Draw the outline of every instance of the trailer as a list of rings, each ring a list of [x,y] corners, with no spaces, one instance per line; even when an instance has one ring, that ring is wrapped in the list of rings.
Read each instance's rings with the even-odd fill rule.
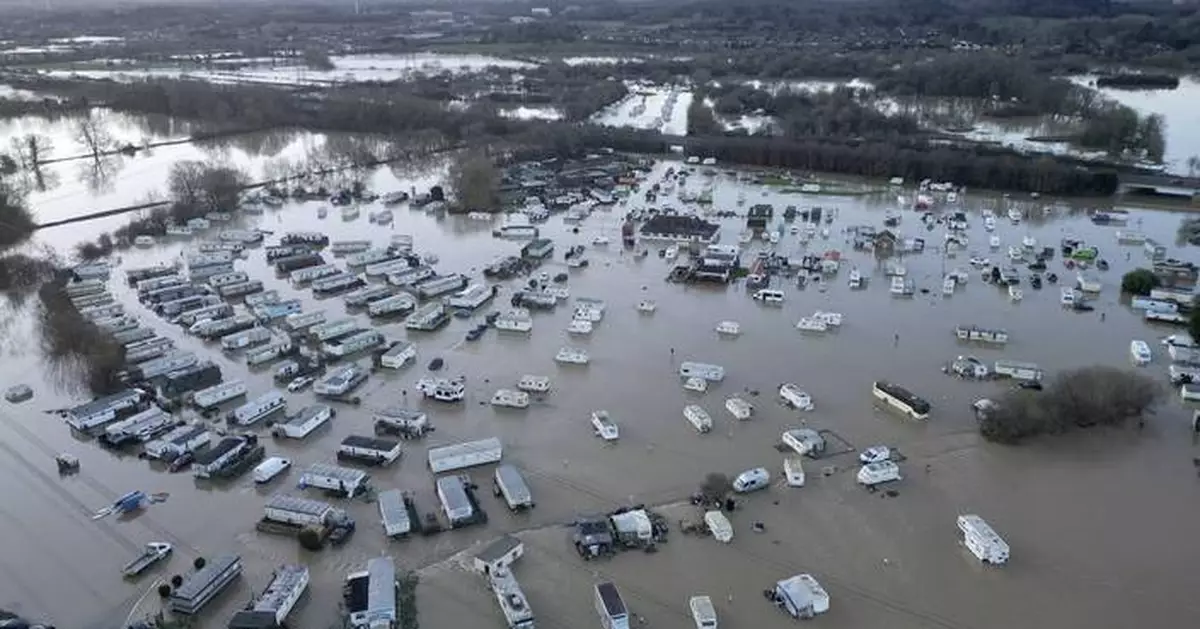
[[[174,340],[164,337],[161,337],[124,345],[126,364],[136,364],[159,357],[163,355],[174,348],[175,344]]]
[[[344,357],[362,351],[377,348],[385,342],[383,334],[376,330],[361,330],[352,334],[323,343],[321,347],[323,353],[336,357]]]
[[[284,411],[286,407],[286,399],[282,393],[272,390],[238,407],[228,417],[228,424],[239,426],[250,426],[278,412]]]
[[[368,315],[372,317],[397,316],[405,316],[415,310],[417,303],[413,297],[405,293],[401,293],[370,302],[367,306]]]
[[[275,261],[275,269],[278,274],[289,274],[294,271],[310,267],[321,265],[325,263],[324,257],[321,254],[310,251],[280,258]]]
[[[272,334],[270,330],[260,327],[256,327],[222,337],[220,341],[222,349],[226,351],[234,351],[244,349],[267,342],[272,339]]]
[[[963,535],[963,543],[981,562],[994,565],[1002,565],[1008,562],[1010,551],[1009,546],[981,516],[971,514],[957,516],[957,525]]]
[[[367,490],[370,476],[360,470],[328,464],[317,463],[310,466],[302,475],[299,482],[301,488],[314,488],[323,489],[347,497],[352,497]]]
[[[351,254],[346,257],[346,262],[347,266],[354,267],[365,266],[369,264],[374,264],[396,260],[400,258],[398,254],[387,248],[373,248]]]
[[[172,396],[180,396],[188,392],[201,389],[219,384],[222,379],[222,373],[219,367],[210,361],[204,361],[193,366],[167,373],[162,379],[161,388],[165,395]]]
[[[244,300],[245,306],[252,308],[280,302],[281,298],[277,290],[272,289],[258,293],[247,295]]]
[[[202,339],[211,339],[230,335],[253,328],[258,322],[254,316],[246,313],[239,313],[228,318],[205,321],[199,321],[191,326],[188,332]]]
[[[264,249],[265,259],[269,262],[274,263],[286,258],[304,255],[310,255],[314,253],[312,249],[306,246],[300,245],[281,245],[279,246],[269,246]]]
[[[150,408],[121,421],[109,425],[105,428],[102,438],[108,445],[117,447],[130,443],[143,443],[171,429],[178,422],[173,416],[153,404]]]
[[[335,398],[348,394],[367,381],[368,373],[356,364],[348,364],[330,372],[313,385],[313,391],[319,396]]]
[[[177,323],[190,327],[199,321],[223,319],[234,316],[234,310],[232,306],[228,304],[221,303],[202,307],[186,311],[180,314],[176,320]]]
[[[192,352],[177,350],[160,357],[143,362],[128,371],[125,375],[128,381],[142,381],[157,378],[171,372],[186,368],[199,363],[199,356]]]
[[[247,395],[247,389],[245,383],[240,380],[227,381],[196,392],[193,396],[193,405],[202,410],[210,409],[229,401]]]
[[[430,299],[450,293],[459,291],[466,287],[468,280],[464,275],[455,273],[443,276],[436,276],[425,280],[416,285],[415,289],[418,295],[422,299]]]
[[[474,501],[468,493],[467,483],[462,477],[455,475],[438,477],[435,484],[438,498],[443,512],[452,528],[457,528],[476,523],[479,519],[479,512]]]
[[[295,348],[290,338],[283,338],[268,345],[249,350],[246,354],[246,364],[251,367],[270,362],[284,356],[291,354]]]
[[[309,329],[309,335],[318,342],[323,342],[349,334],[359,329],[359,324],[354,318],[344,318],[332,321],[315,325]]]
[[[301,286],[318,279],[329,277],[341,272],[338,266],[331,264],[322,264],[308,267],[296,270],[289,273],[289,280],[293,286]]]
[[[100,293],[107,290],[107,286],[104,281],[95,279],[86,279],[84,280],[79,280],[68,283],[64,286],[64,290],[68,297],[73,298],[86,295]]]
[[[262,280],[249,280],[242,282],[224,285],[216,289],[219,295],[223,298],[231,299],[245,296],[262,291],[264,287]]]
[[[187,424],[175,428],[157,438],[146,443],[145,448],[146,455],[154,459],[165,460],[171,460],[187,454],[193,454],[209,444],[212,438],[212,434],[205,425]]]
[[[274,522],[302,527],[309,526],[324,527],[338,519],[340,509],[328,503],[320,501],[283,494],[276,494],[268,498],[264,506],[264,519]]]
[[[356,290],[346,295],[343,299],[346,306],[355,308],[365,306],[370,302],[389,297],[395,294],[394,290],[386,286],[368,286]]]
[[[488,438],[479,440],[431,448],[427,452],[427,464],[430,470],[436,474],[464,469],[476,466],[496,463],[501,460],[503,449],[502,444],[498,438]]]
[[[351,435],[344,438],[339,445],[337,452],[338,461],[352,461],[375,466],[384,466],[389,465],[399,459],[402,453],[400,441],[356,435]]]
[[[336,274],[313,281],[311,287],[315,295],[320,296],[329,296],[356,289],[365,285],[365,281],[356,275],[345,272]]]
[[[233,262],[227,262],[203,267],[194,267],[189,269],[188,278],[194,282],[202,282],[213,275],[235,271]]]
[[[234,272],[218,274],[208,277],[206,282],[210,288],[217,289],[224,286],[246,282],[250,279],[247,273],[243,271],[234,271]]]
[[[155,310],[160,316],[169,317],[174,317],[185,311],[220,304],[221,300],[220,297],[206,294],[195,295],[162,303],[156,306]]]
[[[259,320],[269,323],[283,318],[291,314],[300,313],[303,307],[302,302],[298,299],[291,299],[257,306],[253,308],[253,313]]]
[[[625,603],[618,590],[613,582],[603,582],[595,585],[595,607],[601,619],[601,624],[604,629],[630,629],[630,615]]]
[[[417,355],[416,346],[409,342],[405,341],[397,341],[379,356],[379,364],[383,367],[393,369],[400,369],[416,359]]]
[[[509,464],[501,464],[495,469],[493,481],[494,485],[494,493],[499,497],[503,497],[510,510],[515,511],[528,508],[533,508],[535,504],[530,490],[523,476],[517,468]]]
[[[410,500],[398,489],[391,489],[379,493],[377,499],[382,525],[386,536],[390,538],[404,537],[412,532],[412,519],[410,512],[415,510]]]
[[[402,272],[410,268],[409,260],[402,258],[368,264],[365,266],[364,271],[368,277],[382,277]]]
[[[296,439],[303,439],[323,425],[330,421],[334,413],[330,406],[317,404],[305,407],[298,413],[288,416],[273,427],[272,431],[275,436]]]
[[[384,408],[373,415],[374,428],[375,434],[380,434],[397,436],[403,439],[413,439],[422,437],[433,429],[429,422],[428,415],[422,411],[398,407]]]

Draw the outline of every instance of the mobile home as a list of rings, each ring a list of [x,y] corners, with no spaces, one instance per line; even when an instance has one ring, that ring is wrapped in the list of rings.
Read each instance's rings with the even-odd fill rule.
[[[236,408],[229,416],[229,424],[239,426],[250,426],[278,412],[282,412],[286,407],[286,399],[282,393],[272,390]]]
[[[171,593],[168,603],[170,610],[176,614],[193,615],[197,613],[209,602],[241,575],[242,565],[240,557],[236,555],[223,555],[208,561],[204,568],[191,573],[178,588]]]
[[[1002,565],[1008,562],[1010,551],[1009,546],[992,528],[981,516],[971,514],[957,516],[957,525],[963,535],[963,543],[979,560],[987,564]]]

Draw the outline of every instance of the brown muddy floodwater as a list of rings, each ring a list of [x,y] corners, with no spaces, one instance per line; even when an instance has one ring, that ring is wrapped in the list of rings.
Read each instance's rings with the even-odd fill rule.
[[[788,284],[783,307],[759,307],[742,286],[688,287],[664,282],[669,264],[655,255],[638,262],[618,246],[621,209],[594,213],[575,235],[555,216],[543,230],[559,245],[550,273],[559,272],[565,248],[606,234],[615,245],[589,249],[590,268],[569,271],[571,295],[605,299],[609,311],[590,338],[566,338],[570,309],[538,315],[529,337],[489,333],[473,344],[461,340],[473,321],[455,320],[439,333],[408,336],[420,347],[417,367],[371,376],[360,408],[342,407],[332,426],[300,443],[268,441],[268,453],[291,457],[297,468],[263,491],[246,476],[228,485],[200,485],[188,474],[172,475],[74,438],[60,420],[40,411],[77,402],[38,377],[37,345],[28,316],[8,313],[2,369],[6,382],[30,382],[39,395],[21,406],[5,405],[0,426],[1,605],[65,627],[117,627],[129,614],[155,611],[154,581],[184,570],[194,556],[239,552],[247,566],[242,580],[203,611],[201,627],[220,627],[281,562],[302,562],[312,567],[313,585],[288,622],[302,629],[329,627],[336,621],[341,579],[373,556],[388,552],[402,569],[421,570],[418,603],[422,628],[503,627],[503,618],[481,577],[464,571],[455,555],[507,532],[520,532],[528,554],[514,567],[541,628],[570,629],[598,626],[590,589],[598,580],[613,579],[648,627],[691,628],[687,597],[707,593],[717,605],[722,629],[764,629],[793,623],[761,598],[761,590],[794,573],[811,572],[829,590],[832,608],[812,625],[841,628],[1165,627],[1200,618],[1193,577],[1200,562],[1200,486],[1184,410],[1172,395],[1144,431],[1102,431],[1015,448],[981,442],[968,405],[1001,386],[948,378],[940,368],[957,354],[1035,362],[1049,371],[1091,364],[1127,365],[1130,339],[1146,339],[1158,353],[1147,371],[1163,375],[1168,362],[1156,340],[1170,329],[1151,329],[1116,296],[1125,269],[1145,263],[1141,247],[1118,247],[1114,227],[1099,227],[1065,210],[1014,225],[1003,219],[1008,201],[995,197],[969,195],[964,206],[972,212],[971,251],[1001,261],[1004,251],[989,252],[978,209],[994,207],[1005,248],[1029,234],[1050,247],[1069,234],[1097,245],[1112,264],[1094,314],[1061,310],[1058,287],[1029,288],[1019,303],[980,281],[978,272],[951,297],[940,296],[942,272],[967,265],[968,253],[947,261],[934,251],[904,258],[911,277],[930,293],[895,299],[872,254],[852,251],[841,230],[854,224],[881,224],[897,193],[869,197],[787,195],[748,186],[723,173],[716,181],[717,208],[734,208],[740,189],[756,202],[838,209],[830,240],[814,239],[808,250],[842,249],[848,261],[825,293]],[[391,544],[382,536],[374,504],[347,502],[360,528],[348,546],[307,554],[292,540],[255,533],[265,494],[294,492],[299,472],[312,462],[333,461],[336,444],[349,433],[369,434],[371,410],[399,403],[435,355],[446,359],[448,373],[468,376],[468,402],[452,406],[422,403],[439,429],[424,442],[412,442],[400,464],[373,474],[376,487],[409,489],[429,504],[433,481],[422,461],[428,446],[496,435],[505,443],[504,459],[526,471],[539,507],[515,516],[485,491],[481,498],[489,524]],[[611,560],[584,562],[574,554],[564,522],[631,503],[670,504],[685,499],[709,471],[736,473],[757,465],[781,472],[780,432],[802,424],[834,430],[856,448],[885,443],[907,455],[894,499],[867,493],[854,484],[854,453],[810,463],[807,487],[796,489],[776,483],[730,515],[736,532],[732,544],[674,534],[658,554],[627,552]],[[478,273],[486,263],[521,246],[489,235],[494,225],[399,208],[392,227],[342,220],[336,210],[320,221],[311,202],[238,219],[268,230],[323,230],[336,239],[369,237],[383,245],[392,233],[412,233],[419,251],[439,255],[441,271]],[[1004,568],[984,568],[960,545],[954,517],[969,512],[983,515],[1012,546],[1012,561]],[[912,423],[873,409],[868,391],[874,379],[894,380],[934,402],[929,423]],[[272,387],[267,371],[247,375],[243,366],[143,310],[116,273],[111,285],[147,323],[221,362],[229,377],[247,377],[253,396]],[[485,402],[526,373],[553,377],[554,392],[527,410],[494,409]],[[134,584],[121,581],[119,569],[144,542],[171,541],[178,550],[168,566]],[[93,512],[133,488],[171,496],[129,520],[92,520]],[[681,389],[675,363],[689,359],[725,365],[727,378],[700,397]],[[340,298],[318,301],[278,280],[253,249],[240,265],[254,277],[335,317],[345,309]],[[1004,350],[959,346],[952,331],[956,323],[1006,328],[1012,340]],[[1173,244],[1179,215],[1137,209],[1128,227]],[[782,382],[797,382],[814,396],[816,411],[799,415],[776,404],[773,391]],[[842,329],[819,337],[800,334],[794,323],[817,309],[844,313]],[[607,408],[621,425],[621,441],[608,447],[592,435],[587,416]],[[723,409],[726,396],[761,389],[754,420],[738,423]],[[124,268],[176,258],[187,242],[125,253]],[[703,405],[718,423],[714,432],[700,437],[680,413],[689,401]],[[593,358],[587,367],[558,367],[552,357],[562,345],[584,346]],[[63,450],[81,458],[82,474],[59,479],[52,456]],[[740,321],[744,333],[736,340],[720,339],[713,327],[724,318]],[[867,290],[849,291],[845,276],[852,265],[872,276]],[[908,211],[898,231],[940,241]],[[796,236],[787,234],[777,248],[785,254],[803,251]],[[724,224],[723,242],[735,242],[741,220]],[[634,310],[643,298],[659,303],[653,317]],[[292,410],[313,401],[307,392],[288,396]],[[486,309],[505,307],[516,280]],[[51,239],[86,238],[86,224]],[[381,326],[390,338],[406,337],[400,323]],[[672,524],[688,513],[681,507],[666,509]],[[410,185],[391,179],[378,186],[382,192]],[[1056,257],[1050,269],[1072,279]],[[470,470],[482,485],[490,469]],[[745,257],[765,246],[756,240]]]

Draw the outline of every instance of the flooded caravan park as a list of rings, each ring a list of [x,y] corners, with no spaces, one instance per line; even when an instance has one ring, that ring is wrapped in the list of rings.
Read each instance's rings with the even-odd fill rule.
[[[593,626],[593,585],[611,579],[648,627],[691,627],[687,597],[709,594],[725,627],[781,627],[792,621],[760,597],[762,590],[795,573],[811,573],[828,589],[832,609],[814,622],[827,627],[948,627],[1165,625],[1198,614],[1187,579],[1200,554],[1189,542],[1200,518],[1187,411],[1171,395],[1144,431],[1103,431],[1016,447],[991,446],[978,438],[970,404],[1008,384],[962,381],[941,369],[957,355],[1035,362],[1048,372],[1088,364],[1128,365],[1130,339],[1150,341],[1156,359],[1144,369],[1164,379],[1168,358],[1156,341],[1174,329],[1149,326],[1117,296],[1120,277],[1129,268],[1148,265],[1141,245],[1118,245],[1117,230],[1137,230],[1166,245],[1174,258],[1191,259],[1191,251],[1174,242],[1181,215],[1133,208],[1124,226],[1100,226],[1069,204],[970,193],[954,206],[938,196],[940,210],[968,212],[967,245],[951,259],[941,253],[942,226],[930,230],[896,199],[914,190],[841,183],[838,194],[803,194],[750,182],[742,172],[712,169],[713,208],[744,215],[718,219],[722,243],[737,245],[749,206],[769,202],[778,215],[789,204],[835,217],[805,245],[785,226],[774,250],[789,256],[840,251],[841,269],[821,287],[778,280],[783,306],[759,305],[742,282],[722,286],[667,283],[671,266],[653,242],[645,259],[620,246],[623,215],[649,205],[640,194],[569,224],[558,213],[537,227],[557,248],[539,272],[568,274],[569,301],[590,296],[608,305],[593,334],[567,336],[571,307],[533,315],[533,330],[524,335],[489,330],[476,342],[463,340],[485,311],[503,310],[527,277],[501,282],[500,296],[473,319],[454,319],[440,331],[423,334],[347,312],[341,298],[319,299],[274,274],[259,247],[249,247],[236,268],[332,320],[346,316],[418,347],[415,365],[374,374],[358,392],[362,406],[336,404],[337,418],[303,441],[275,440],[259,429],[268,453],[292,459],[294,469],[263,490],[246,475],[228,483],[208,483],[105,450],[43,411],[82,402],[44,375],[28,309],[9,311],[2,369],[7,382],[33,385],[34,400],[6,407],[0,427],[6,530],[0,558],[17,611],[64,626],[111,626],[159,607],[154,580],[186,571],[192,557],[238,553],[245,565],[244,577],[201,613],[201,627],[221,627],[281,563],[305,563],[313,582],[288,624],[324,628],[336,623],[342,578],[382,552],[422,575],[417,595],[420,623],[427,628],[504,626],[483,578],[464,569],[473,550],[507,532],[518,533],[527,554],[513,567],[541,627]],[[374,503],[339,499],[360,527],[346,545],[310,554],[290,539],[254,531],[269,494],[318,495],[295,486],[309,464],[329,461],[347,434],[371,434],[372,413],[396,404],[425,410],[438,430],[420,441],[406,442],[400,463],[370,472],[379,489],[402,488],[432,507],[432,477],[422,462],[428,447],[491,437],[504,443],[503,460],[524,471],[538,507],[515,515],[489,493],[490,468],[472,469],[488,524],[393,543],[383,537]],[[289,203],[212,228],[270,230],[269,245],[288,232],[320,231],[334,241],[367,239],[383,247],[397,234],[411,234],[416,252],[436,255],[438,272],[467,274],[475,281],[496,257],[516,254],[523,243],[492,236],[504,218],[448,216],[401,204],[387,226],[369,222],[372,204],[348,221],[326,202]],[[906,456],[894,498],[855,485],[856,453],[809,461],[807,486],[794,489],[777,480],[729,514],[736,533],[731,544],[679,534],[677,522],[693,513],[684,503],[709,472],[735,473],[760,465],[781,476],[780,433],[798,426],[832,430],[856,450],[884,443]],[[1062,309],[1059,286],[1024,287],[1020,301],[981,280],[973,255],[998,263],[1027,237],[1055,249],[1065,237],[1096,246],[1110,263],[1091,313]],[[188,336],[139,304],[121,271],[178,259],[211,233],[123,251],[108,287],[130,314],[247,383],[252,398],[273,388],[270,369],[247,371],[243,358]],[[673,532],[657,553],[628,552],[585,563],[569,542],[571,520],[637,503],[660,506]],[[890,294],[886,260],[853,248],[849,227],[882,225],[891,212],[900,215],[895,233],[928,240],[925,252],[898,257],[918,290],[909,298]],[[962,548],[954,518],[963,512],[982,514],[1012,546],[1014,559],[1003,568],[985,568]],[[897,381],[933,403],[928,423],[909,422],[872,406],[871,381]],[[414,386],[435,356],[446,361],[441,373],[466,376],[467,398],[456,404],[420,401]],[[549,376],[553,390],[526,409],[500,409],[487,404],[497,389],[511,388],[524,373]],[[150,540],[174,543],[177,556],[136,583],[122,581],[118,569]],[[702,395],[682,390],[678,364],[687,360],[721,364],[728,375]],[[167,496],[138,515],[93,520],[93,513],[134,488]],[[1002,350],[960,344],[954,335],[957,324],[1006,329],[1011,339]],[[437,169],[415,181],[379,169],[368,183],[374,191],[425,190],[439,179]],[[49,229],[38,241],[62,249],[112,227],[85,223]],[[795,382],[812,395],[816,409],[803,414],[781,407],[774,392],[781,382]],[[818,310],[843,314],[840,329],[817,335],[798,332],[796,322]],[[588,416],[603,408],[621,425],[620,441],[609,445],[593,435]],[[680,415],[684,404],[699,404],[716,420],[712,432],[700,436]],[[722,407],[730,395],[740,395],[756,406],[753,420],[737,422]],[[553,358],[563,345],[587,350],[588,366],[560,365]],[[59,478],[53,457],[62,451],[80,458],[80,474]],[[568,268],[562,254],[573,245],[584,245],[587,268]],[[992,251],[981,214],[993,210],[1002,247]],[[967,271],[967,282],[943,296],[943,275],[956,269]],[[1058,255],[1048,263],[1064,286],[1075,278]],[[741,335],[723,339],[713,328],[722,320],[738,321]],[[290,412],[316,401],[308,391],[287,394]],[[744,262],[773,245],[758,239],[742,244]],[[644,180],[648,186],[680,162],[658,162]],[[854,268],[869,277],[862,291],[846,286]],[[692,205],[664,195],[653,206],[686,208]],[[658,305],[652,316],[635,308],[647,299]],[[711,180],[697,167],[692,187]],[[1011,208],[1023,216],[1018,225],[1004,218]]]

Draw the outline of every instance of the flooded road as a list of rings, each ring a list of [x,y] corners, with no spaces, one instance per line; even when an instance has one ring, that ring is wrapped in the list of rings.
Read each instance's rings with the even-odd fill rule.
[[[1171,330],[1148,327],[1117,298],[1121,273],[1146,261],[1140,246],[1118,247],[1115,231],[1066,212],[1011,225],[1000,197],[968,196],[964,207],[972,212],[969,253],[945,260],[933,250],[902,260],[924,293],[908,299],[891,297],[882,267],[870,253],[852,251],[843,228],[881,222],[896,205],[895,191],[870,197],[789,195],[746,186],[723,174],[717,180],[715,208],[734,208],[742,190],[754,202],[838,210],[830,240],[813,239],[806,252],[840,249],[846,261],[826,292],[786,285],[783,307],[759,307],[742,285],[689,287],[664,282],[670,264],[654,255],[639,261],[618,246],[588,247],[589,268],[567,270],[562,252],[602,234],[618,244],[622,209],[595,213],[574,232],[556,216],[542,229],[558,246],[548,273],[569,272],[571,296],[603,298],[609,310],[590,338],[567,337],[570,308],[538,314],[528,337],[490,331],[474,344],[462,340],[475,321],[456,319],[436,334],[406,333],[399,322],[376,326],[390,338],[408,338],[419,346],[416,366],[371,376],[359,408],[340,406],[332,424],[302,442],[267,440],[268,454],[289,457],[296,468],[264,490],[245,477],[226,485],[199,483],[189,474],[169,474],[74,437],[57,417],[40,412],[82,401],[31,375],[42,369],[27,313],[9,314],[1,373],[7,382],[35,385],[36,399],[19,406],[4,404],[0,426],[0,520],[9,532],[0,545],[4,606],[69,627],[116,627],[157,578],[185,572],[193,557],[238,552],[247,566],[243,579],[203,611],[200,627],[219,627],[286,561],[310,565],[313,585],[288,624],[304,629],[333,625],[343,576],[383,552],[392,555],[401,569],[421,569],[418,604],[423,629],[504,626],[494,598],[456,554],[508,532],[520,532],[528,553],[514,568],[542,628],[595,627],[591,587],[611,577],[649,627],[692,627],[686,598],[708,593],[717,605],[722,628],[790,627],[792,622],[760,597],[763,589],[797,572],[813,573],[830,592],[831,611],[813,622],[826,627],[967,628],[1168,626],[1200,614],[1189,579],[1200,557],[1193,533],[1200,525],[1200,495],[1185,412],[1171,395],[1144,431],[1105,430],[1013,448],[989,445],[978,439],[969,405],[1002,385],[959,381],[940,372],[955,355],[1036,362],[1049,372],[1089,364],[1128,365],[1129,340],[1143,338],[1159,353],[1147,371],[1159,377],[1168,363],[1155,340]],[[376,487],[412,490],[426,509],[433,508],[433,482],[422,461],[429,446],[494,436],[504,441],[504,459],[525,471],[539,506],[518,516],[482,491],[489,524],[391,544],[381,535],[375,504],[345,502],[360,528],[348,546],[309,554],[292,540],[254,532],[266,494],[295,493],[299,474],[309,463],[333,461],[337,444],[348,434],[371,434],[371,411],[396,404],[421,405],[438,429],[422,442],[408,442],[400,464],[371,474]],[[887,443],[907,456],[894,499],[855,486],[853,453],[809,463],[806,488],[774,487],[746,498],[744,508],[731,514],[736,536],[730,545],[678,534],[656,554],[624,553],[611,560],[584,562],[574,554],[564,522],[632,503],[668,504],[687,499],[709,471],[732,474],[761,465],[779,474],[783,457],[774,447],[784,429],[802,425],[833,430],[856,448]],[[999,263],[1005,250],[989,251],[978,208],[995,207],[1005,249],[1028,235],[1054,248],[1068,234],[1097,246],[1112,265],[1093,314],[1062,310],[1057,287],[1030,289],[1015,304],[971,270],[971,281],[950,298],[940,295],[942,274],[977,253]],[[336,210],[319,220],[315,202],[239,217],[237,223],[276,231],[320,230],[335,240],[369,238],[382,245],[395,233],[413,234],[417,251],[439,255],[438,271],[478,275],[488,261],[517,252],[521,243],[491,237],[492,223],[398,208],[392,226],[342,220]],[[109,286],[144,322],[221,364],[228,378],[246,378],[251,397],[271,389],[270,370],[247,373],[241,360],[188,337],[142,308],[116,272]],[[1014,559],[1002,569],[985,569],[959,544],[955,515],[982,514],[1012,546]],[[869,389],[874,379],[892,379],[934,403],[929,423],[915,424],[872,408]],[[467,376],[469,399],[458,405],[418,402],[411,388],[434,356],[446,359],[445,373]],[[523,373],[550,376],[554,391],[525,411],[487,406],[495,389],[512,387]],[[253,248],[239,268],[333,319],[345,312],[341,298],[318,300],[278,279]],[[148,541],[173,542],[177,557],[136,584],[121,581],[118,569]],[[171,496],[129,520],[92,520],[94,511],[134,488]],[[720,363],[728,376],[702,396],[681,390],[676,368],[682,359]],[[1008,329],[1011,341],[1004,350],[960,345],[952,332],[959,323]],[[1171,244],[1181,215],[1137,210],[1128,226]],[[801,334],[794,323],[817,309],[846,315],[840,330],[819,337]],[[815,411],[798,415],[774,401],[781,382],[795,382],[813,395]],[[607,409],[621,426],[621,441],[609,446],[592,436],[588,415]],[[124,268],[178,257],[188,242],[123,253]],[[688,402],[704,406],[718,425],[700,437],[680,413]],[[723,409],[725,397],[741,393],[758,408],[754,420],[738,423]],[[584,347],[592,357],[588,366],[558,366],[552,357],[564,345]],[[382,170],[373,185],[380,191],[428,187],[434,178],[402,182]],[[77,454],[83,473],[62,480],[54,472],[55,452]],[[898,232],[938,242],[941,230],[926,232],[915,214],[906,211]],[[62,248],[91,228],[85,223],[46,237]],[[851,265],[871,276],[867,290],[851,291],[845,283]],[[720,339],[713,327],[725,318],[741,322],[740,338]],[[794,235],[784,235],[778,252],[799,255],[805,251]],[[721,241],[735,243],[743,220],[727,219]],[[506,308],[517,279],[481,311]],[[314,401],[307,392],[288,395],[291,411]],[[665,508],[670,523],[691,515],[689,507]],[[653,317],[634,310],[643,298],[658,302]],[[1066,282],[1074,277],[1057,257],[1050,265]],[[137,613],[154,612],[158,597],[151,592]],[[483,487],[490,470],[470,470]],[[766,245],[755,241],[742,259]]]

